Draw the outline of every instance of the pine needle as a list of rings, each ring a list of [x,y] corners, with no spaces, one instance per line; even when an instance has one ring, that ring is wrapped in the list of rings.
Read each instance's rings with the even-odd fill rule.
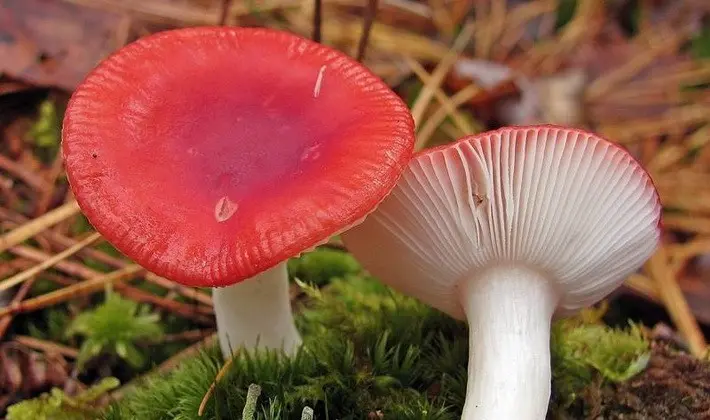
[[[98,233],[93,233],[86,238],[80,241],[76,244],[68,248],[63,251],[52,256],[41,263],[15,275],[1,282],[0,283],[0,292],[7,290],[31,278],[61,261],[67,258],[102,238],[102,236]]]
[[[417,126],[422,123],[422,118],[431,100],[434,96],[436,91],[440,86],[448,73],[459,57],[460,53],[466,48],[474,33],[474,26],[473,22],[468,22],[463,28],[451,48],[438,64],[432,73],[428,83],[424,86],[411,109],[413,117]]]
[[[94,293],[103,290],[105,286],[129,279],[145,269],[137,265],[131,265],[122,269],[87,280],[55,291],[50,293],[26,300],[17,305],[12,305],[6,308],[0,309],[0,318],[13,313],[34,311],[63,302],[70,299]]]
[[[78,213],[80,209],[78,205],[75,201],[71,201],[43,215],[32,220],[0,237],[0,253],[5,251],[11,247],[21,243],[48,228]]]
[[[678,284],[674,274],[670,268],[667,256],[667,252],[662,246],[651,258],[647,264],[650,275],[654,279],[666,308],[677,327],[688,343],[691,353],[697,357],[701,357],[707,352],[707,344],[703,334]]]
[[[201,417],[204,413],[207,403],[211,397],[214,392],[216,386],[227,372],[230,368],[234,360],[238,356],[238,352],[235,352],[226,362],[220,369],[217,374],[214,380],[211,384],[204,396],[200,404],[197,414]]]

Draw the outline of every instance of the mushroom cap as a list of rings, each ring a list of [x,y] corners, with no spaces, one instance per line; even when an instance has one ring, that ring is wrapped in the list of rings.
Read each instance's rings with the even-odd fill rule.
[[[464,319],[458,284],[491,267],[502,264],[527,267],[548,277],[560,297],[556,315],[565,315],[596,302],[611,292],[651,256],[660,239],[661,204],[652,180],[640,165],[623,149],[593,134],[578,130],[551,126],[532,126],[502,129],[464,138],[455,143],[424,151],[414,157],[394,190],[363,223],[342,235],[343,242],[370,273],[393,287],[457,318]]]
[[[126,46],[98,65],[74,92],[64,119],[62,148],[69,181],[80,207],[94,227],[122,252],[149,270],[183,284],[194,286],[225,286],[244,280],[318,244],[364,218],[393,188],[412,155],[414,139],[413,121],[407,106],[383,81],[345,54],[286,32],[258,28],[198,27],[156,33]]]

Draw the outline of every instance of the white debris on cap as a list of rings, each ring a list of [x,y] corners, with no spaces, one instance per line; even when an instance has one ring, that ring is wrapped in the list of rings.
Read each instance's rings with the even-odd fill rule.
[[[238,204],[234,202],[227,196],[222,196],[217,202],[215,206],[214,212],[215,220],[220,223],[228,220],[234,215],[238,208]]]
[[[313,97],[316,98],[320,95],[320,93],[322,86],[324,75],[325,75],[326,65],[322,65],[319,70],[314,87],[313,93]]]

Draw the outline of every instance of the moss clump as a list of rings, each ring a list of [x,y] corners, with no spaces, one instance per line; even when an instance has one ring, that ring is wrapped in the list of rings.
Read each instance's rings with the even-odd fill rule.
[[[119,381],[115,378],[110,377],[104,379],[97,384],[73,397],[68,396],[60,389],[54,388],[48,393],[43,394],[37,398],[20,402],[9,407],[7,411],[7,420],[89,420],[97,418],[98,413],[95,404],[96,400],[102,397],[108,392],[119,386]]]
[[[357,419],[370,416],[401,419],[457,419],[465,398],[467,354],[467,333],[466,326],[410,298],[401,295],[360,273],[351,273],[340,279],[333,279],[327,287],[321,288],[298,281],[307,296],[297,320],[305,345],[297,356],[287,360],[274,352],[240,353],[217,385],[202,417],[197,415],[200,403],[223,363],[216,347],[207,350],[166,377],[155,377],[108,409],[104,418],[108,420],[131,419],[225,419],[240,418],[246,402],[248,387],[258,383],[262,391],[257,403],[254,419],[300,419],[305,406],[313,408],[315,419]],[[554,390],[555,398],[569,405],[585,387],[598,383],[594,377],[622,380],[643,367],[641,361],[649,346],[636,329],[621,332],[602,325],[573,324],[568,320],[553,330]]]
[[[647,366],[650,356],[649,342],[645,339],[640,329],[633,324],[625,333],[600,324],[585,324],[573,319],[559,322],[553,326],[551,345],[553,372],[553,381],[556,391],[553,397],[553,406],[562,409],[567,408],[578,399],[580,393],[594,385],[599,376],[613,382],[624,382],[639,373]]]
[[[79,370],[83,369],[87,362],[103,353],[114,354],[125,360],[132,366],[137,368],[143,366],[145,362],[145,358],[135,344],[138,340],[152,340],[159,339],[163,331],[157,314],[147,312],[147,307],[113,293],[108,293],[105,302],[93,310],[82,313],[71,322],[67,331],[68,336],[81,335],[85,337],[79,352],[77,363]]]
[[[347,275],[359,273],[361,269],[359,264],[352,255],[341,251],[325,248],[320,248],[288,261],[288,270],[291,277],[298,279],[307,279],[311,283],[320,286],[327,284],[331,279],[343,277]]]
[[[587,398],[586,418],[603,418],[609,420],[679,419],[707,419],[710,412],[710,364],[691,355],[673,348],[669,343],[653,342],[650,359],[645,370],[630,380],[607,387]]]
[[[36,154],[39,157],[46,163],[50,163],[55,156],[59,149],[61,137],[61,125],[62,116],[58,110],[55,101],[47,99],[43,101],[38,108],[38,116],[35,122],[29,130],[28,135],[37,147]]]

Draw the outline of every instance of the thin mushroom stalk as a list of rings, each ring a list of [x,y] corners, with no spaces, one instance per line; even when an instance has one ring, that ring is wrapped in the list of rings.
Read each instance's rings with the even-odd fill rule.
[[[543,276],[531,270],[514,266],[486,270],[463,281],[460,287],[462,304],[469,327],[469,346],[468,385],[462,419],[541,419],[545,417],[551,390],[550,341],[551,318],[560,298]]]
[[[257,348],[281,349],[288,355],[294,355],[302,343],[301,336],[296,328],[290,301],[288,277],[286,263],[282,263],[253,277],[243,283],[214,289],[212,294],[220,347],[225,358],[240,348],[252,349]]]
[[[626,277],[642,266],[659,244],[661,204],[649,175],[625,150],[591,133],[554,125],[506,128],[469,137],[416,155],[394,190],[364,222],[341,236],[347,247],[369,272],[389,285],[459,319],[468,320],[470,340],[467,394],[462,418],[466,420],[544,420],[550,397],[550,326],[552,317],[565,316],[597,302],[621,285]]]

